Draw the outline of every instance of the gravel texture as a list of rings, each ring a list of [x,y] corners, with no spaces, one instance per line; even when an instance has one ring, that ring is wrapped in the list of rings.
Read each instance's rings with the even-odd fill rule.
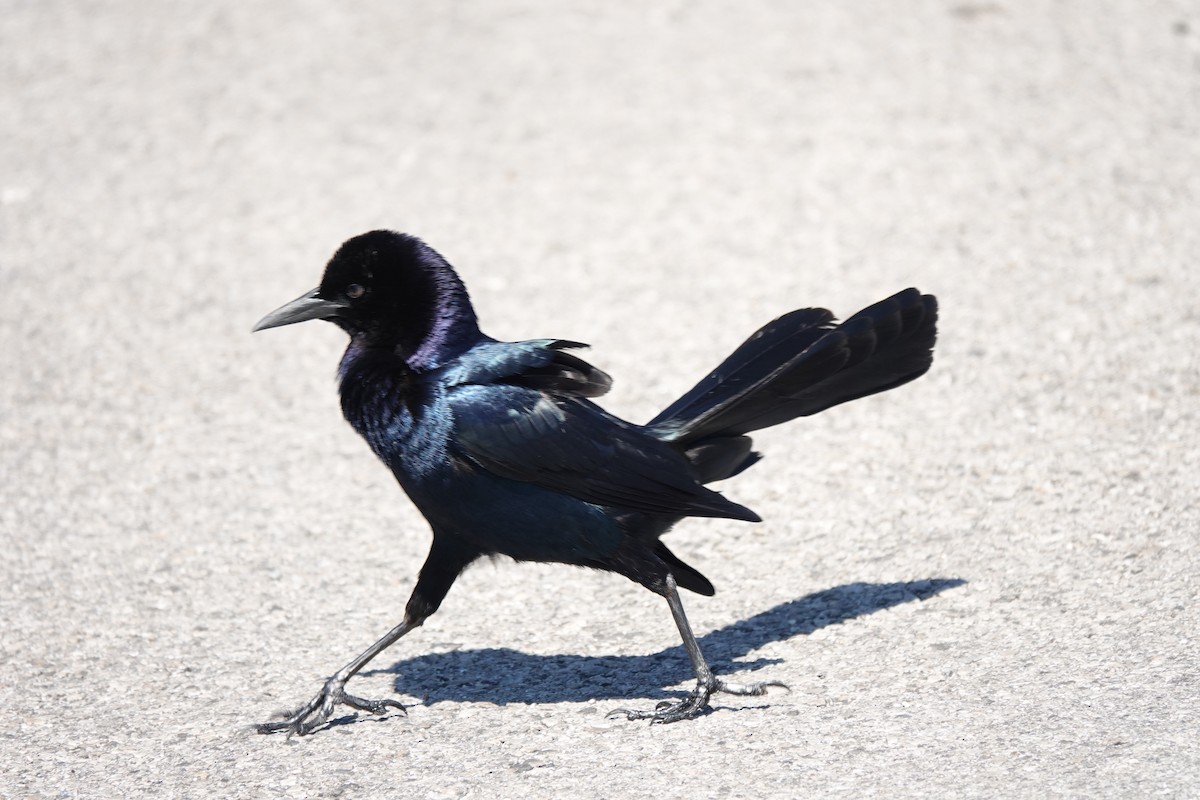
[[[1178,797],[1199,796],[1200,277],[1200,14],[1186,1],[716,3],[186,2],[0,2],[0,664],[0,798],[18,798]],[[318,323],[250,336],[257,317],[312,286],[340,241],[377,226],[420,234],[461,269],[488,332],[500,338],[558,337],[592,342],[588,357],[617,380],[605,407],[632,420],[648,419],[765,321],[796,306],[824,305],[843,315],[910,284],[941,298],[941,335],[933,371],[915,384],[756,436],[766,461],[720,488],[766,522],[686,521],[670,546],[715,580],[716,598],[684,598],[707,655],[721,673],[791,685],[762,699],[718,697],[712,714],[663,727],[605,719],[613,706],[648,706],[688,689],[689,670],[664,602],[620,577],[561,567],[482,562],[464,575],[439,613],[350,686],[363,695],[401,698],[410,713],[336,725],[309,738],[258,737],[250,726],[311,697],[321,680],[397,622],[429,541],[426,525],[341,417],[332,376],[344,336]]]

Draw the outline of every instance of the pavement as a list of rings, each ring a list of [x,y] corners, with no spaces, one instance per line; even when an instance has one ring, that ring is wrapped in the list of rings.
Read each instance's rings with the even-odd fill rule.
[[[1186,1],[762,3],[288,3],[9,0],[0,6],[0,552],[0,798],[1199,797],[1200,358],[1200,14]],[[717,596],[684,600],[710,662],[724,675],[789,684],[763,698],[718,697],[707,716],[663,727],[605,718],[614,706],[646,707],[687,690],[690,672],[664,602],[623,578],[571,568],[484,561],[465,573],[438,614],[350,684],[361,695],[399,698],[409,715],[340,720],[312,737],[256,736],[251,726],[310,698],[322,680],[397,622],[429,542],[427,526],[340,415],[333,374],[345,337],[320,323],[250,335],[258,317],[311,287],[341,240],[379,226],[421,235],[461,270],[488,333],[503,339],[555,337],[591,342],[587,357],[616,379],[605,407],[629,420],[648,420],[768,319],[798,306],[826,306],[843,316],[910,284],[940,296],[943,317],[933,370],[917,383],[755,436],[765,461],[719,488],[766,522],[685,521],[670,546],[715,581]]]

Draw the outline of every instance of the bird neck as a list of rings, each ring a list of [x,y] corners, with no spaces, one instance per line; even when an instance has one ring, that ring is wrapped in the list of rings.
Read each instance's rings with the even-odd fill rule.
[[[410,368],[417,371],[435,369],[479,342],[483,335],[479,329],[477,318],[465,287],[454,271],[448,267],[436,270],[431,276],[432,300],[426,304],[421,319],[422,323],[410,338],[397,344],[396,350]]]

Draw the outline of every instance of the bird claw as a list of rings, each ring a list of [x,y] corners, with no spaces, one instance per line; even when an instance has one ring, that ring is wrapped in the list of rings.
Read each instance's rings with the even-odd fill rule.
[[[377,700],[360,698],[344,692],[345,681],[335,677],[328,680],[319,694],[306,705],[279,721],[263,723],[256,726],[257,733],[264,734],[285,732],[302,736],[310,734],[327,723],[337,705],[345,705],[357,710],[369,712],[376,715],[384,714],[388,708],[398,709],[401,713],[406,714],[406,709],[400,702],[390,699]]]
[[[708,682],[698,681],[696,686],[689,695],[679,702],[664,701],[657,704],[652,712],[618,707],[607,714],[607,718],[624,715],[627,720],[650,720],[652,724],[663,724],[695,718],[710,710],[709,701],[711,695],[718,692],[740,696],[761,696],[766,694],[769,687],[788,689],[785,683],[774,681],[759,682],[752,684],[727,683],[717,678],[713,678]]]
[[[376,715],[381,715],[385,713],[388,708],[395,708],[407,715],[405,707],[398,701],[390,699],[364,699],[343,693],[342,702],[356,709],[369,712]]]

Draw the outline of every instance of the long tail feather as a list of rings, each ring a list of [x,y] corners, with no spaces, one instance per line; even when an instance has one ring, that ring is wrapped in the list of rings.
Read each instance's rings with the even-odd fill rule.
[[[789,313],[761,328],[709,375],[647,425],[663,439],[683,445],[686,452],[714,437],[734,437],[822,411],[835,405],[899,386],[916,378],[929,369],[936,335],[937,305],[935,297],[907,289],[852,316],[841,324],[834,324],[831,313],[822,309],[803,309]]]

